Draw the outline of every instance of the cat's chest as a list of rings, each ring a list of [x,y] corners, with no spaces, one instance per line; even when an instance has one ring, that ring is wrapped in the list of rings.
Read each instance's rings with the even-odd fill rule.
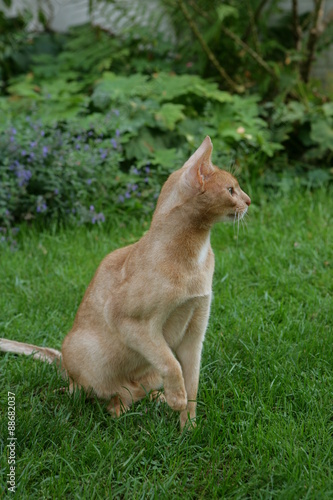
[[[175,288],[178,292],[179,296],[183,300],[199,297],[203,297],[211,294],[213,274],[214,270],[214,256],[211,250],[203,247],[196,259],[190,265],[181,267],[176,270],[174,276],[173,275],[174,282],[178,284]]]
[[[192,321],[196,311],[199,308],[207,313],[208,318],[211,299],[211,294],[201,297],[194,297],[175,307],[169,315],[164,324],[163,329],[163,335],[168,344],[175,351],[182,341]]]

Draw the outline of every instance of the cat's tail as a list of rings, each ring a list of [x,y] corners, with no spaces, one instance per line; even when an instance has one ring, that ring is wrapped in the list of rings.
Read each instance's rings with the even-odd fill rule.
[[[34,359],[38,359],[42,361],[50,363],[56,362],[57,365],[59,365],[61,360],[61,352],[55,349],[51,348],[41,347],[30,344],[9,340],[4,338],[0,338],[0,351],[13,353],[17,354],[32,355]]]

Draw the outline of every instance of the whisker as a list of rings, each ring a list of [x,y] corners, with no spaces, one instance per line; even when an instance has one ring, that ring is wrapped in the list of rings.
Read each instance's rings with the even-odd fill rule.
[[[237,214],[238,218],[237,216],[238,221],[237,234],[237,240],[238,242],[239,230],[239,226],[240,218],[240,214],[239,213]]]

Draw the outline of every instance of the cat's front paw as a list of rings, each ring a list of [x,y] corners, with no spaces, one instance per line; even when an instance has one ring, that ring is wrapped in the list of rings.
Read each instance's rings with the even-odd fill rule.
[[[181,388],[177,390],[170,390],[170,391],[165,388],[165,395],[167,404],[174,410],[177,411],[182,411],[186,409],[187,405],[187,397],[185,389]]]

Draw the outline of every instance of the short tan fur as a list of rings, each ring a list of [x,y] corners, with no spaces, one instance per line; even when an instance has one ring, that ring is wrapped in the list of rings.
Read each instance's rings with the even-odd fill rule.
[[[209,318],[214,267],[214,256],[210,243],[210,229],[216,222],[240,219],[245,215],[251,202],[249,197],[241,190],[235,177],[213,165],[211,160],[212,144],[208,136],[182,168],[172,173],[162,188],[149,231],[136,243],[112,252],[101,262],[81,302],[72,329],[64,339],[61,352],[0,338],[0,350],[26,354],[51,362],[61,359],[61,367],[70,379],[70,388],[80,387],[109,402],[108,409],[113,415],[118,415],[133,403],[163,387],[166,401],[171,408],[180,412],[181,428],[195,419],[202,346]]]

